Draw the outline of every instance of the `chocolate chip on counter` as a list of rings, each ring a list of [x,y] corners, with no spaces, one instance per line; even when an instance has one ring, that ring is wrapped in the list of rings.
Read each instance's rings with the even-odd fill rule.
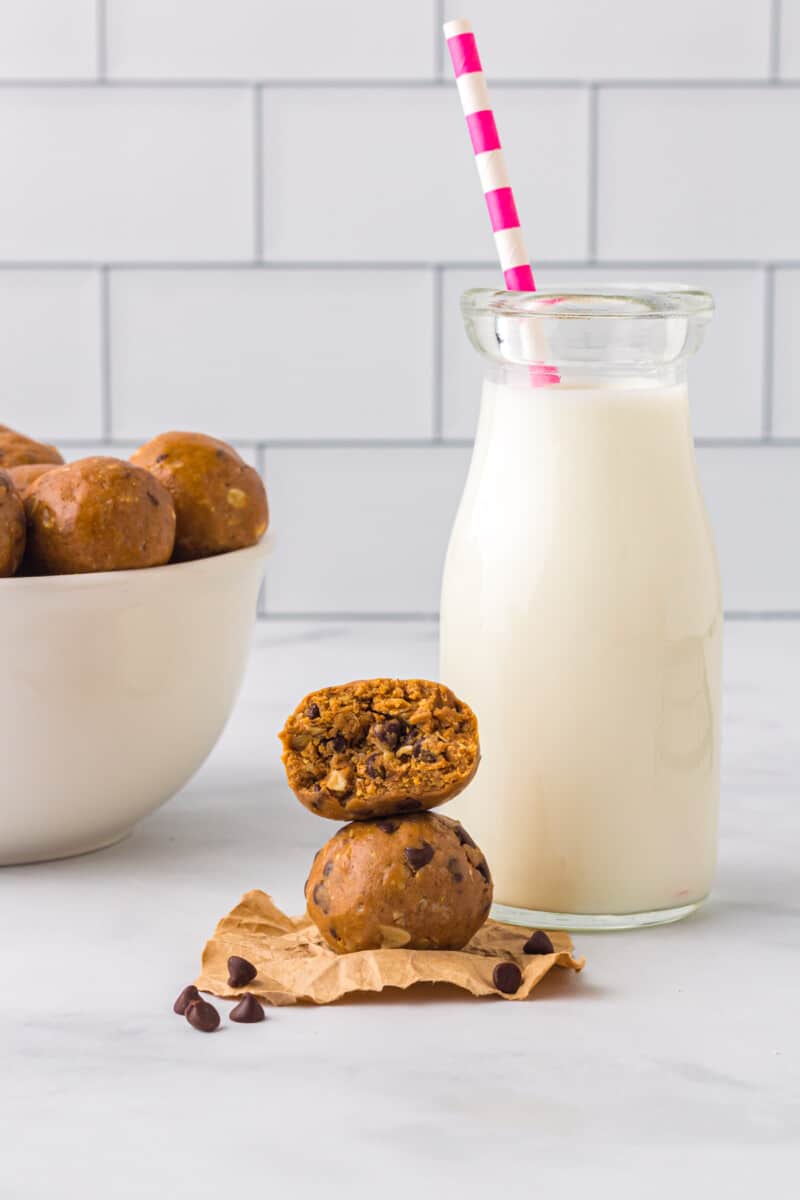
[[[466,845],[475,848],[476,844],[460,823],[457,823],[454,831],[461,845]]]
[[[228,985],[237,988],[244,986],[255,978],[257,974],[257,968],[247,960],[239,956],[230,956],[227,963],[228,967]]]
[[[333,746],[335,752],[342,753],[347,749],[348,742],[341,733],[337,733],[333,740]]]
[[[398,827],[397,823],[390,820],[382,820],[377,822],[377,828],[387,834],[392,834],[396,831]]]
[[[458,859],[454,857],[450,857],[447,864],[448,870],[455,882],[462,882],[464,877],[460,869],[460,864]]]
[[[309,719],[314,720],[319,719],[320,715],[320,711],[319,706],[315,703],[311,703],[307,710],[307,715]]]
[[[324,877],[329,877],[333,870],[334,864],[332,860],[326,862],[322,872]]]
[[[544,955],[554,953],[554,947],[550,938],[546,932],[542,930],[536,930],[525,943],[523,947],[523,953],[533,955]]]
[[[518,964],[508,961],[504,961],[497,964],[493,971],[492,980],[496,989],[505,994],[513,994],[517,992],[522,982],[522,974]]]
[[[246,992],[234,1007],[229,1014],[231,1020],[240,1023],[255,1023],[265,1020],[265,1015],[263,1007],[256,997],[252,993]]]
[[[484,859],[476,865],[476,869],[484,879],[487,884],[491,884],[491,877],[488,866],[488,865]]]
[[[415,873],[431,862],[434,855],[434,849],[429,843],[424,842],[418,847],[407,847],[404,852],[404,856],[410,869]]]
[[[211,1032],[217,1029],[220,1023],[219,1013],[215,1007],[203,999],[197,999],[190,1002],[186,1009],[185,1015],[188,1022],[195,1028],[203,1032]]]
[[[320,881],[315,886],[312,893],[312,902],[320,908],[323,913],[327,914],[329,910],[329,902],[324,882]]]
[[[195,985],[187,985],[181,992],[176,999],[173,1006],[173,1011],[179,1015],[185,1015],[188,1004],[192,1001],[200,998],[198,990]]]

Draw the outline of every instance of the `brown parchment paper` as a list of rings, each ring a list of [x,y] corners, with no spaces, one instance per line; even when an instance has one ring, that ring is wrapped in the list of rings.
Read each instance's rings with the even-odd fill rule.
[[[574,957],[571,939],[565,932],[550,932],[555,953],[541,956],[524,955],[521,949],[530,931],[488,920],[462,951],[384,949],[337,955],[324,942],[308,916],[290,917],[280,911],[266,892],[255,890],[246,893],[238,905],[219,922],[213,935],[203,948],[201,973],[195,982],[199,990],[230,999],[248,990],[269,1004],[284,1005],[298,1002],[329,1003],[353,992],[379,992],[388,987],[406,989],[419,982],[448,982],[477,996],[497,995],[510,1000],[525,1000],[554,965],[580,971],[585,961]],[[494,966],[503,959],[516,961],[523,975],[521,988],[513,996],[500,993],[491,982]],[[228,986],[227,958],[232,955],[242,956],[257,966],[258,976],[244,988],[235,989]]]

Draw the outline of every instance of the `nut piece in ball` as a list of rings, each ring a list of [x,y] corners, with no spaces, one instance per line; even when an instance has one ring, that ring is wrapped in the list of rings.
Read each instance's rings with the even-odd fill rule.
[[[137,450],[131,457],[131,461],[152,473],[172,494],[177,516],[176,540],[174,556],[176,560],[189,560],[207,557],[247,547],[258,542],[267,529],[269,516],[266,493],[259,473],[243,461],[233,448],[223,442],[202,434],[187,432],[167,432],[156,437]]]
[[[0,577],[8,577],[14,575],[22,561],[26,542],[26,524],[23,504],[8,475],[0,470]]]
[[[44,463],[63,464],[64,459],[56,447],[38,442],[4,425],[0,425],[0,470],[23,465]]]
[[[491,875],[482,852],[458,822],[436,814],[424,813],[375,821],[356,821],[344,827],[325,845],[314,860],[305,891],[309,914],[329,946],[340,953],[376,948],[461,949],[485,921],[491,905],[493,890]]]
[[[175,511],[170,495],[149,473],[121,460],[104,457],[91,457],[60,467],[41,475],[31,486],[24,506],[28,520],[28,559],[33,569],[45,574],[75,574],[145,568],[166,564],[172,555],[175,531]]]
[[[457,795],[472,780],[479,763],[478,727],[474,712],[442,684],[418,679],[405,680],[377,678],[322,689],[307,696],[288,719],[280,737],[284,748],[283,759],[290,787],[306,807],[321,816],[337,820],[362,819],[432,809]]]

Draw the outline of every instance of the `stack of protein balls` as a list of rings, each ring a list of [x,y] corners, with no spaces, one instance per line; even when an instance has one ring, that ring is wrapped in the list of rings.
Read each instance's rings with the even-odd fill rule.
[[[379,678],[326,688],[309,694],[290,717],[280,735],[289,785],[309,811],[333,820],[351,820],[316,855],[306,886],[307,909],[327,944],[339,953],[378,948],[461,949],[484,922],[492,904],[492,880],[484,855],[458,821],[428,812],[461,792],[473,778],[480,760],[477,719],[469,707],[439,682]]]
[[[0,424],[0,577],[19,575],[62,575],[140,569],[227,553],[257,543],[266,530],[269,518],[266,492],[259,476],[228,444],[196,432],[170,432],[159,435],[134,452],[130,461],[100,454],[66,464],[59,450]]]

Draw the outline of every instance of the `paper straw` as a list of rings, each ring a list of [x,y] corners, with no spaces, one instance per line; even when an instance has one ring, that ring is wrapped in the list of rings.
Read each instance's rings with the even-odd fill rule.
[[[443,28],[469,133],[506,287],[509,291],[536,291],[535,282],[515,202],[477,46],[469,21],[462,18],[445,23]],[[541,384],[559,382],[559,376],[554,367],[532,363],[532,379]]]

